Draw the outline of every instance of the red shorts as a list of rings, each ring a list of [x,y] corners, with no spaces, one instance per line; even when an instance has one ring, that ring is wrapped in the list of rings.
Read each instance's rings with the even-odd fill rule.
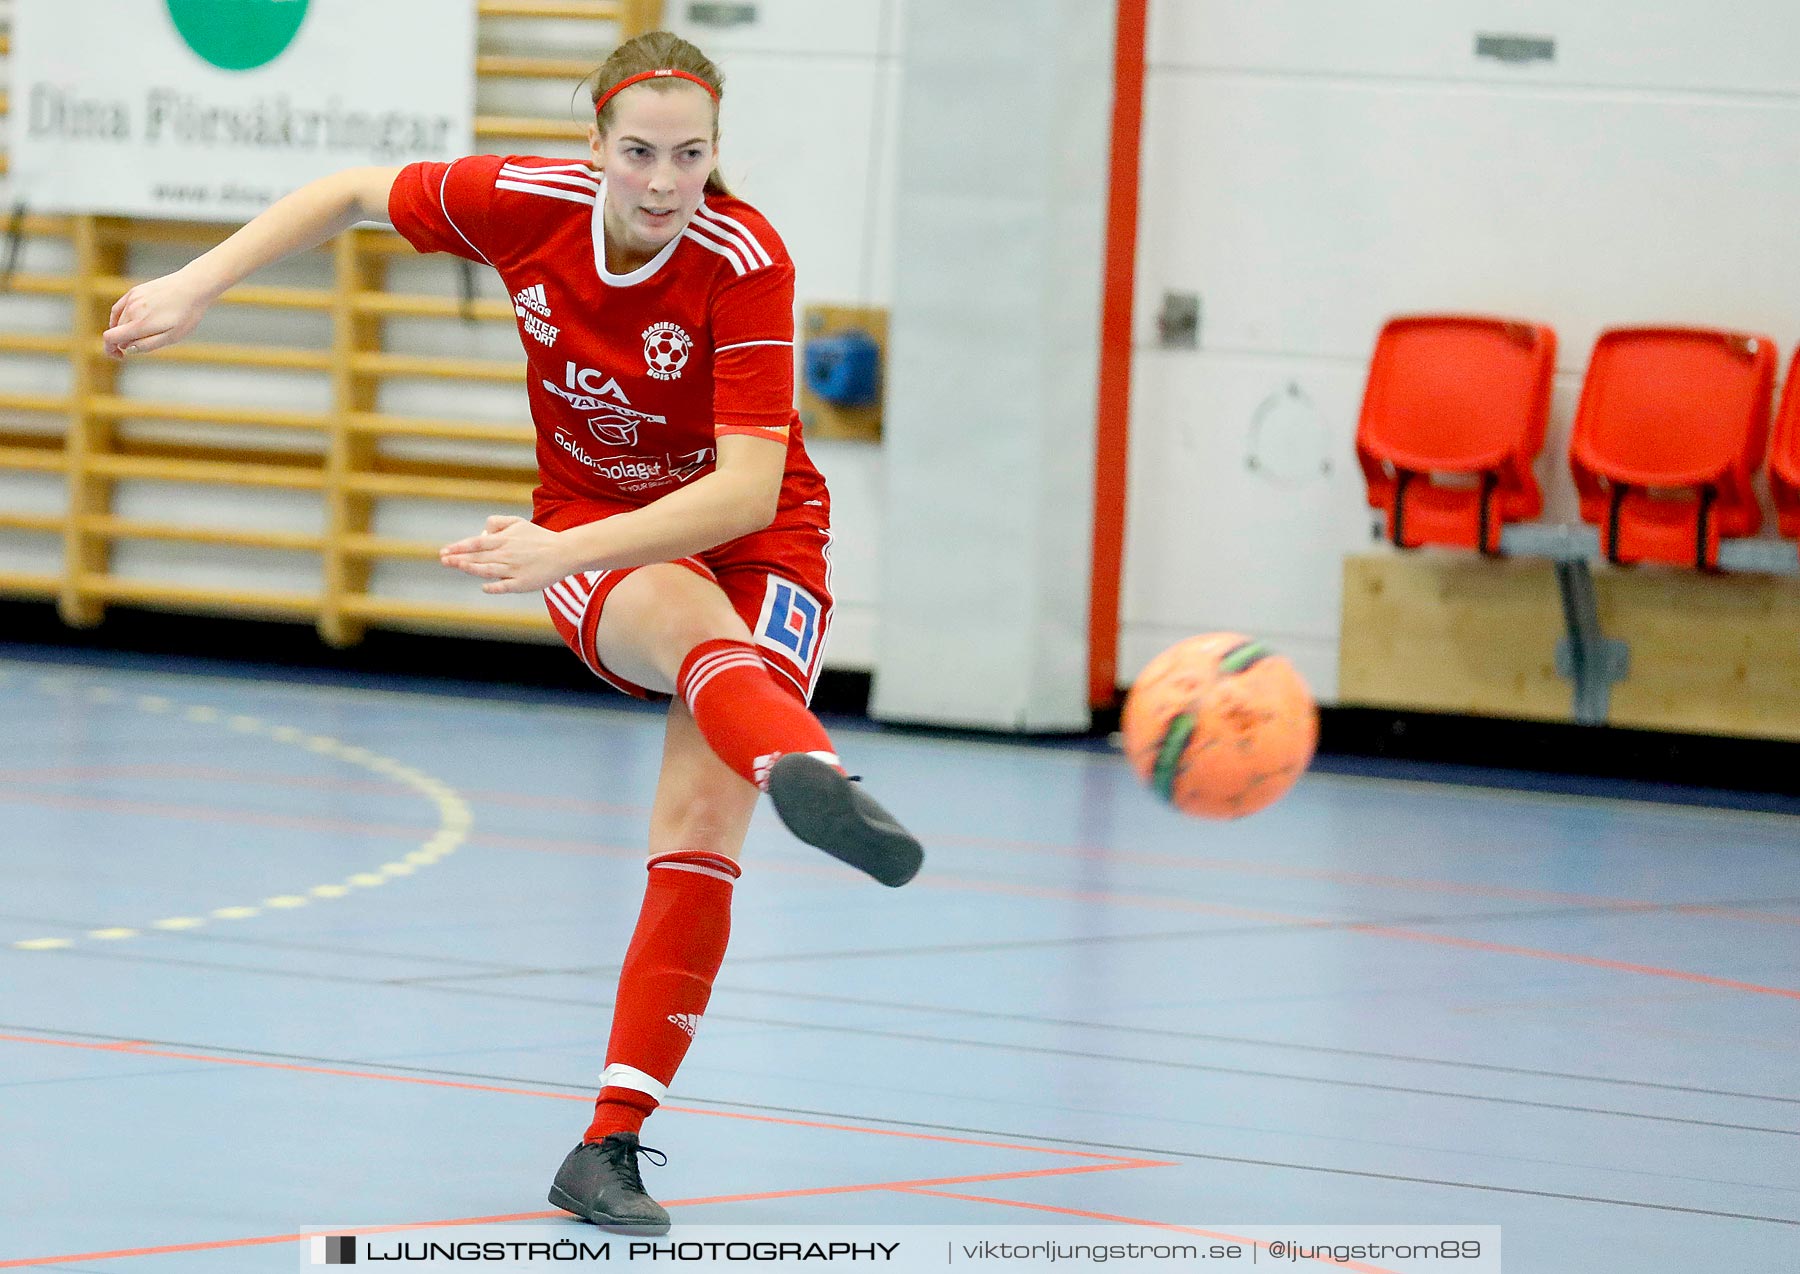
[[[674,562],[718,584],[750,630],[754,644],[776,681],[803,703],[809,702],[816,684],[832,608],[830,588],[830,530],[825,524],[785,518],[770,527]],[[615,675],[604,666],[595,647],[595,634],[607,596],[634,568],[573,574],[543,590],[546,606],[558,634],[595,675],[625,693],[644,699],[667,698]],[[626,506],[583,502],[542,507],[532,520],[552,530],[564,530],[625,511]]]

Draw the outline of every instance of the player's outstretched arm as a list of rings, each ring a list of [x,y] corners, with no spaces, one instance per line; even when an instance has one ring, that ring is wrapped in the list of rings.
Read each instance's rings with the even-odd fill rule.
[[[312,248],[362,220],[387,220],[388,196],[401,169],[389,167],[364,167],[345,170],[310,183],[282,198],[225,241],[176,272],[135,286],[114,304],[103,340],[105,352],[112,357],[154,352],[190,335],[213,300],[256,270],[296,252]]]
[[[516,516],[490,517],[483,533],[446,546],[440,552],[441,563],[485,580],[483,591],[490,593],[533,592],[578,571],[622,569],[690,556],[770,525],[777,511],[787,454],[787,443],[762,437],[734,435],[718,439],[718,460],[714,471],[641,507],[562,532],[553,532]]]

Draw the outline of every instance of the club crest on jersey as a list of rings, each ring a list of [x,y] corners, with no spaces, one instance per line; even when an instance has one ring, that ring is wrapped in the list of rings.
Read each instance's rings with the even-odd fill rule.
[[[678,378],[691,353],[692,341],[682,328],[672,322],[655,323],[643,332],[645,357],[649,376],[661,380],[672,380]]]
[[[809,674],[816,650],[823,610],[818,600],[803,587],[778,577],[769,576],[755,635],[758,645],[777,652],[797,666],[803,674]]]

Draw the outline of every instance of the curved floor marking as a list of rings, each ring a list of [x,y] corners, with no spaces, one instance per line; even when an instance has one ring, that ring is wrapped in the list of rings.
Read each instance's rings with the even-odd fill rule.
[[[153,716],[176,717],[198,726],[213,727],[296,748],[356,767],[426,798],[436,809],[438,826],[411,852],[337,881],[325,882],[251,902],[227,903],[198,914],[168,916],[135,925],[114,924],[87,930],[86,941],[115,942],[139,936],[145,929],[172,932],[194,930],[213,922],[246,920],[270,911],[290,910],[374,888],[440,862],[464,842],[474,822],[468,804],[459,793],[438,779],[390,757],[327,736],[241,714],[229,714],[206,704],[182,704],[155,694],[125,694],[105,685],[87,685],[77,678],[47,674],[32,679],[32,687],[55,698],[84,700],[96,704],[126,704]],[[14,941],[11,947],[23,951],[50,951],[70,948],[82,939],[48,936]],[[0,669],[0,682],[13,680],[12,675]]]
[[[973,835],[934,833],[928,839],[934,843],[1180,870],[1324,882],[1396,892],[1431,894],[1593,908],[1617,912],[1699,917],[1800,927],[1800,913],[1783,913],[1715,903],[1629,898],[1407,876],[1397,876],[1257,861]],[[148,765],[0,769],[0,785],[68,782],[108,778],[167,779],[384,794],[395,792],[395,783],[217,767]],[[649,817],[651,806],[531,793],[462,789],[462,796],[474,802],[614,817]],[[550,851],[586,852],[594,847],[588,842],[487,833],[483,839]],[[196,806],[156,811],[140,804],[132,812],[162,812],[203,817]],[[328,832],[344,830],[342,822],[317,824]],[[36,792],[34,801],[73,800]],[[304,826],[304,820],[288,816],[280,825]],[[233,816],[249,820],[253,813],[243,810]],[[619,849],[621,853],[641,854],[641,848]],[[272,822],[285,816],[257,815]]]

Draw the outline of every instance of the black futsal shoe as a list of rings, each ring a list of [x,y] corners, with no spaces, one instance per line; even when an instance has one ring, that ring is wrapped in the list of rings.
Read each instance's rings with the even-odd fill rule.
[[[883,807],[835,767],[807,753],[789,753],[778,759],[770,770],[767,790],[781,819],[795,836],[893,888],[906,884],[918,873],[924,859],[921,845]]]
[[[670,1230],[669,1213],[646,1193],[636,1161],[640,1152],[654,1157],[659,1167],[667,1162],[661,1152],[649,1147],[641,1147],[636,1133],[624,1132],[609,1135],[600,1143],[579,1145],[565,1157],[547,1197],[551,1203],[597,1225],[626,1233],[660,1235]]]

